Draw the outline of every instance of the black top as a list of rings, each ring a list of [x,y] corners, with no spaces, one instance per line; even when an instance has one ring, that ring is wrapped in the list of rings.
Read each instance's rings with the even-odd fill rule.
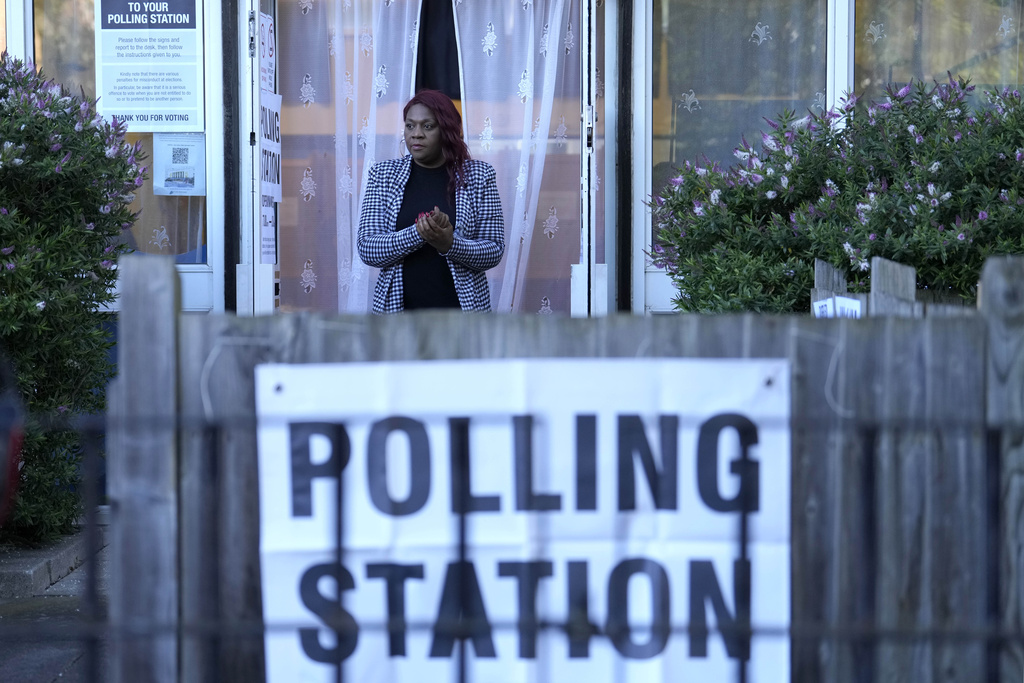
[[[429,244],[424,244],[421,248],[405,257],[403,264],[403,294],[405,310],[429,308],[461,308],[447,259]],[[450,222],[454,225],[454,196],[448,191],[449,177],[446,165],[436,168],[421,167],[414,161],[411,165],[409,181],[406,185],[402,204],[398,214],[396,228],[401,229],[414,225],[419,214],[432,211],[435,206],[448,215]]]

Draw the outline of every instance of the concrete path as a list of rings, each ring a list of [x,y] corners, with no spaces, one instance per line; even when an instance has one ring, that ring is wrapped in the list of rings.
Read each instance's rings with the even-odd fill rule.
[[[106,620],[109,579],[108,548],[100,534],[101,549],[93,563],[88,562],[84,534],[80,533],[40,550],[0,549],[0,680],[21,683],[101,683],[106,680],[106,648],[102,638],[102,627]],[[97,597],[91,615],[86,593],[91,569],[95,564]],[[92,636],[99,636],[91,648],[88,639]]]

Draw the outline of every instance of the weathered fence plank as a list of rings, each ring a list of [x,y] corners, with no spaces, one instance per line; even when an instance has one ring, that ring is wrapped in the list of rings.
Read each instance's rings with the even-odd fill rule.
[[[120,260],[119,270],[123,282],[118,350],[120,376],[112,392],[109,431],[115,434],[109,456],[109,495],[112,509],[111,572],[110,621],[116,632],[111,644],[111,678],[117,683],[171,683],[178,680],[177,626],[178,622],[178,563],[177,432],[176,427],[178,375],[177,317],[180,309],[177,277],[172,260],[133,254]]]
[[[1001,474],[998,480],[1000,529],[990,540],[999,545],[999,586],[997,602],[991,607],[998,610],[1001,627],[1018,636],[1007,640],[1001,649],[999,667],[1000,681],[1024,681],[1024,644],[1020,636],[1024,621],[1024,484],[1024,258],[995,257],[987,260],[982,273],[982,284],[985,294],[981,308],[988,323],[987,374],[987,417],[989,427],[1000,430],[998,466]]]
[[[183,444],[182,488],[190,503],[182,509],[183,540],[183,615],[199,626],[216,624],[216,631],[200,630],[183,650],[184,679],[191,681],[259,681],[264,679],[263,627],[259,561],[259,504],[256,451],[254,367],[261,362],[293,362],[293,322],[298,318],[254,319],[187,316],[181,321],[183,421],[192,432]]]
[[[916,303],[916,273],[915,268],[874,256],[871,260],[871,287],[869,297],[869,314],[874,317],[891,315],[909,317],[922,317],[924,308]]]

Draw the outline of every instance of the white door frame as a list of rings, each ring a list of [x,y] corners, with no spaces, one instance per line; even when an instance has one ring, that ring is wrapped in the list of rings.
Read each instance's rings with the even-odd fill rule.
[[[651,158],[652,140],[650,103],[653,90],[651,62],[653,58],[653,0],[634,0],[633,51],[634,96],[633,103],[633,185],[634,207],[632,218],[632,312],[637,313],[669,313],[674,311],[671,302],[677,291],[665,271],[649,265],[648,255],[652,245],[652,219],[650,211],[644,202],[652,195],[652,167]],[[826,0],[827,23],[826,28],[826,98],[829,107],[836,105],[844,94],[853,89],[855,0]]]
[[[602,114],[597,110],[596,82],[597,50],[600,43],[597,38],[597,0],[589,0],[581,3],[580,32],[581,87],[580,98],[581,103],[580,224],[580,263],[571,265],[571,313],[573,317],[592,317],[608,315],[608,301],[607,264],[597,264],[597,222],[595,180],[598,174],[596,148],[598,118]]]
[[[237,315],[248,316],[272,314],[275,309],[275,265],[261,263],[259,224],[260,204],[258,128],[260,100],[258,44],[260,5],[259,0],[250,0],[239,3],[238,25],[239,29],[239,100],[242,104],[239,109],[239,167],[237,171],[240,190],[240,262],[236,267]]]

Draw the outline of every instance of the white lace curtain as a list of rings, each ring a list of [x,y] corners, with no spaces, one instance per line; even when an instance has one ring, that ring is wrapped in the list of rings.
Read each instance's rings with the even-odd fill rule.
[[[281,309],[367,312],[377,272],[361,263],[355,248],[359,203],[368,170],[375,161],[405,155],[401,109],[414,92],[421,0],[296,0],[278,3],[278,82],[282,100],[283,200],[279,207],[279,255]],[[489,273],[492,305],[497,311],[564,312],[569,311],[569,264],[579,260],[579,56],[571,0],[453,0],[460,53],[464,133],[472,155],[495,166],[505,214],[507,249],[502,264]]]

